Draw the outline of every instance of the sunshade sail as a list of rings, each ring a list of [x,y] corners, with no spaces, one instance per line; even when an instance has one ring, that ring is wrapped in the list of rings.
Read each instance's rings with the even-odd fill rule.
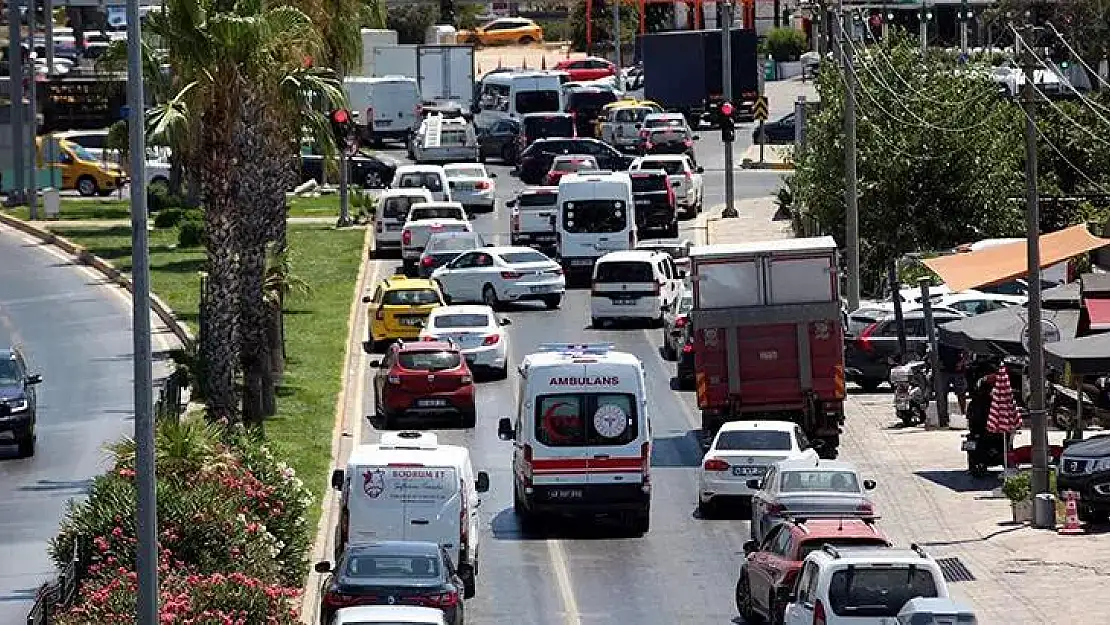
[[[1045,348],[1046,359],[1049,363],[1062,369],[1065,365],[1070,366],[1070,371],[1075,375],[1091,375],[1110,374],[1110,333],[1104,333],[1047,344]]]
[[[1021,241],[986,248],[971,252],[948,255],[924,260],[925,265],[937,274],[951,290],[955,292],[1008,281],[1023,276],[1027,273],[1027,242]],[[1092,236],[1084,223],[1063,230],[1039,236],[1041,268],[1051,266],[1075,256],[1110,244],[1110,240]]]
[[[940,326],[939,340],[947,345],[985,355],[1000,355],[1025,356],[1026,352],[1021,342],[1022,333],[1027,324],[1028,312],[1024,307],[1014,306],[949,322]],[[1075,337],[1081,311],[1077,309],[1046,309],[1042,309],[1042,319],[1054,323],[1060,330],[1061,335],[1065,340]]]

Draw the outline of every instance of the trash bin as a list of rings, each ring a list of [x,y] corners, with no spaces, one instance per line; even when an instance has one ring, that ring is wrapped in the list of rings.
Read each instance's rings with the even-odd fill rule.
[[[764,62],[764,80],[769,81],[773,81],[777,79],[777,66],[775,61],[769,56]]]
[[[42,190],[43,204],[45,215],[47,219],[54,219],[58,218],[60,211],[60,193],[57,189],[48,187]]]

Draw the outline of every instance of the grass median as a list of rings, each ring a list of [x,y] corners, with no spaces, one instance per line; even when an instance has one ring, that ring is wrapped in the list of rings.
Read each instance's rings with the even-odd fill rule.
[[[126,199],[82,199],[65,197],[61,203],[57,221],[130,220],[130,202]],[[289,217],[339,217],[339,202],[337,194],[314,197],[289,197]],[[17,207],[10,209],[4,209],[2,213],[24,220],[29,219],[29,207]],[[41,216],[42,206],[39,207]]]
[[[266,421],[266,434],[275,453],[292,465],[316,498],[309,527],[316,527],[329,467],[336,401],[341,385],[344,354],[348,332],[347,321],[360,263],[364,233],[363,229],[338,230],[322,225],[290,224],[289,237],[293,273],[309,285],[312,293],[288,300],[285,320],[288,359],[285,378],[278,392],[278,414]],[[205,256],[202,248],[178,249],[175,229],[150,231],[151,290],[164,300],[195,333],[197,327],[200,278]],[[127,272],[131,269],[130,227],[64,229],[61,225],[53,230]]]

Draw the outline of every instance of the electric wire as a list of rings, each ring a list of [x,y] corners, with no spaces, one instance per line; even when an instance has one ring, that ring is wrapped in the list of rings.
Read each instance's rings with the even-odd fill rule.
[[[1034,121],[1033,126],[1038,136],[1047,146],[1051,148],[1062,161],[1089,183],[1097,190],[1103,194],[1110,195],[1110,190],[1108,190],[1092,178],[1065,156],[1063,152],[1046,136],[1036,123],[1036,120],[1031,117],[1027,111],[1022,109],[1027,120]]]
[[[1070,45],[1056,27],[1050,21],[1045,23],[1049,27],[1077,61],[1092,75],[1094,75],[1097,81],[1108,88],[1110,88],[1110,82],[1108,82],[1097,72],[1083,60],[1082,56],[1078,54],[1074,48]]]
[[[1097,109],[1102,108],[1110,114],[1110,110],[1105,109],[1100,105],[1088,99],[1076,89],[1072,86],[1071,91],[1077,95],[1091,110],[1096,117],[1110,128],[1110,120],[1099,113]],[[1022,40],[1022,44],[1045,70],[1056,75],[1056,70],[1037,54],[1036,51]],[[1097,140],[1109,144],[1099,136]],[[1034,83],[1034,89],[1040,91]],[[1050,102],[1058,110],[1055,104]],[[1045,94],[1041,93],[1042,97]]]

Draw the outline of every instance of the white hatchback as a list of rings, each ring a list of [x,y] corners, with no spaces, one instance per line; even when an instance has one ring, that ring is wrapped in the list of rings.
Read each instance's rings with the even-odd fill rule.
[[[504,328],[512,323],[509,319],[497,317],[491,307],[483,305],[451,305],[434,308],[429,315],[420,334],[422,340],[449,340],[457,345],[471,368],[490,371],[495,379],[503,379],[507,376],[509,335]]]
[[[632,319],[647,320],[662,326],[665,311],[679,301],[683,288],[682,276],[670,255],[662,252],[646,250],[628,250],[608,253],[599,259],[594,267],[590,302],[591,326],[598,328],[607,321]]]
[[[480,209],[484,212],[494,212],[496,204],[496,185],[494,181],[496,174],[488,172],[483,164],[464,163],[444,164],[444,169],[454,201],[461,203],[468,210],[476,211]]]
[[[738,499],[742,510],[750,508],[750,499],[754,492],[746,483],[751,479],[761,479],[769,467],[782,460],[808,458],[816,462],[819,456],[797,424],[784,421],[735,421],[725,423],[714,438],[697,471],[699,515],[706,517],[722,502]]]
[[[507,247],[489,247],[464,253],[433,272],[431,277],[437,284],[449,302],[481,302],[496,310],[503,302],[532,301],[541,301],[550,309],[559,308],[566,289],[565,277],[560,265],[543,254],[530,248],[505,246]]]

